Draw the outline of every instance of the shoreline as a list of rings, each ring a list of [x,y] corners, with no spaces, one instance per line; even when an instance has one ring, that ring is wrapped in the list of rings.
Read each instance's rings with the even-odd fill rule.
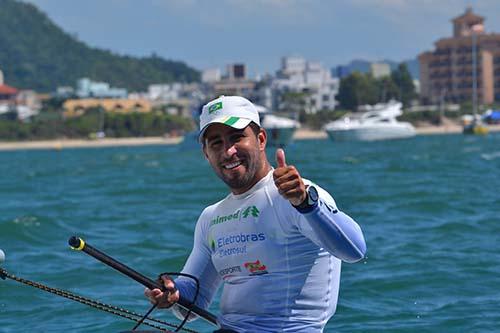
[[[124,138],[106,138],[93,140],[75,139],[62,139],[52,140],[30,141],[18,141],[10,142],[0,141],[0,151],[19,150],[26,149],[30,150],[43,149],[61,150],[65,148],[90,148],[109,147],[132,146],[155,145],[173,145],[178,144],[183,140],[182,136],[169,138],[161,137]]]
[[[459,134],[463,132],[463,127],[459,125],[453,124],[448,124],[440,126],[423,126],[415,127],[416,133],[418,135],[438,135],[455,134]],[[329,138],[325,131],[305,129],[298,129],[294,135],[294,140],[322,139]],[[496,132],[500,132],[500,125],[487,125],[490,133]]]
[[[107,138],[94,140],[74,139],[41,140],[39,141],[16,141],[10,142],[4,141],[0,141],[0,151],[25,150],[33,150],[44,149],[61,150],[65,148],[88,148],[111,147],[136,146],[151,145],[175,145],[183,142],[183,136],[177,137],[152,137],[130,138]],[[436,135],[457,134],[462,132],[462,126],[448,124],[443,126],[428,126],[416,127],[417,135]],[[298,129],[294,135],[294,140],[328,139],[326,131],[306,129]],[[488,125],[489,132],[500,132],[500,125]]]

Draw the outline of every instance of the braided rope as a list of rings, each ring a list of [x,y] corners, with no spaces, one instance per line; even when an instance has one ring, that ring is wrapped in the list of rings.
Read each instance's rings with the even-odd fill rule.
[[[49,287],[43,284],[21,278],[10,274],[0,267],[0,278],[4,279],[7,278],[20,283],[75,301],[97,309],[103,311],[128,319],[133,321],[138,322],[143,316],[130,310],[107,304],[84,297],[65,290]],[[176,325],[157,319],[151,317],[147,317],[147,320],[174,328],[179,328]],[[147,322],[143,322],[143,324],[157,329],[163,332],[172,332],[160,326]],[[182,328],[183,331],[191,333],[197,333],[196,331],[186,328]]]

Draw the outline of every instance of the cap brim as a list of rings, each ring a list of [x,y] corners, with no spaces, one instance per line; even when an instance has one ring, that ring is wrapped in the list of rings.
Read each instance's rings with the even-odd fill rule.
[[[201,144],[203,137],[203,136],[207,128],[211,125],[215,123],[218,123],[226,125],[236,129],[242,129],[249,125],[252,121],[251,119],[240,117],[231,117],[223,116],[225,117],[216,118],[212,120],[201,129],[198,136],[198,140]]]

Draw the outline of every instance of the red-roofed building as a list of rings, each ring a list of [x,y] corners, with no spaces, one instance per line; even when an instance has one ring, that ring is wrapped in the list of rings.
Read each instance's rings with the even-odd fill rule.
[[[3,72],[0,69],[0,114],[11,113],[16,113],[19,120],[24,120],[38,114],[41,107],[41,103],[36,93],[30,90],[19,90],[3,83]]]
[[[18,89],[12,87],[4,84],[0,84],[0,100],[10,100],[15,98],[15,97],[18,93],[19,92]]]
[[[4,84],[0,81],[0,114],[4,114],[5,113],[14,111],[17,112],[16,107],[16,99],[19,93],[18,89],[12,87]]]

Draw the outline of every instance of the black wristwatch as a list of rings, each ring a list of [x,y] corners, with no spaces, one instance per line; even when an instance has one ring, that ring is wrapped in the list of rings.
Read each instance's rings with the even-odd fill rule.
[[[317,204],[319,199],[319,195],[317,190],[313,185],[309,185],[306,189],[307,194],[306,198],[300,205],[296,206],[293,206],[300,212],[306,212],[310,210],[316,206]]]

